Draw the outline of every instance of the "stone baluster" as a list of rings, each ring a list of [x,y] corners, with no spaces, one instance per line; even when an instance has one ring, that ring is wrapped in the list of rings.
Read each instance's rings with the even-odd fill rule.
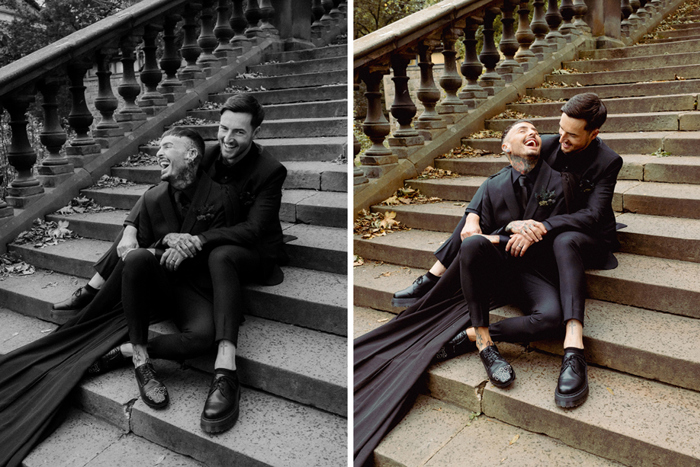
[[[202,50],[197,43],[196,30],[197,28],[196,17],[199,5],[188,3],[182,13],[184,21],[182,28],[184,32],[183,44],[181,48],[181,54],[186,62],[186,66],[179,71],[177,75],[179,80],[188,88],[192,88],[200,81],[205,79],[206,75],[197,64],[197,60]]]
[[[518,49],[518,43],[515,37],[514,24],[515,20],[513,14],[517,4],[512,0],[504,0],[501,8],[502,20],[502,37],[499,45],[499,49],[505,58],[497,67],[497,71],[508,84],[523,73],[522,66],[513,58]]]
[[[136,79],[134,68],[136,43],[140,42],[140,36],[135,34],[140,34],[140,31],[133,31],[130,35],[123,37],[120,42],[122,69],[122,79],[117,89],[124,102],[121,109],[116,113],[115,118],[125,132],[132,131],[146,121],[147,116],[139,106],[135,102],[141,90],[141,88]]]
[[[217,14],[217,21],[213,31],[218,43],[216,48],[213,53],[222,63],[222,65],[226,65],[235,60],[236,54],[234,49],[230,42],[235,33],[230,24],[229,6],[230,0],[219,0],[216,8]]]
[[[632,8],[629,0],[621,0],[621,11],[623,18],[621,22],[621,32],[624,37],[629,37],[632,24],[629,19],[632,12]]]
[[[67,69],[67,73],[71,84],[69,88],[72,96],[72,105],[68,120],[71,129],[75,132],[75,136],[66,147],[66,153],[69,160],[76,167],[82,167],[100,155],[101,151],[101,146],[93,138],[90,131],[90,127],[93,122],[93,116],[87,107],[85,95],[85,88],[83,81],[87,70],[91,68],[91,62],[83,60],[76,60],[68,64]]]
[[[158,90],[158,85],[162,79],[162,72],[158,65],[156,54],[157,49],[156,40],[162,28],[160,25],[150,24],[145,26],[143,38],[143,49],[145,61],[143,69],[140,74],[140,80],[144,85],[145,91],[137,100],[137,105],[142,108],[145,113],[150,116],[155,115],[167,106],[168,100]]]
[[[494,8],[487,8],[484,16],[483,37],[483,47],[479,59],[484,66],[485,71],[480,77],[478,82],[482,88],[484,88],[491,97],[505,86],[505,82],[501,76],[495,71],[496,66],[500,58],[500,54],[496,48],[494,40],[494,21],[500,10]]]
[[[529,15],[528,0],[521,0],[518,12],[519,18],[519,26],[516,34],[516,38],[520,46],[515,56],[515,58],[521,65],[525,71],[526,71],[536,64],[537,58],[534,53],[530,49],[531,44],[534,42],[535,36],[530,27],[529,20]]]
[[[9,125],[11,129],[10,145],[7,150],[7,157],[9,164],[16,170],[16,176],[7,189],[8,195],[6,199],[7,203],[16,208],[24,208],[41,197],[45,191],[38,179],[34,177],[33,169],[38,157],[28,139],[26,113],[30,104],[34,101],[34,91],[33,86],[28,86],[22,89],[14,90],[3,97],[2,106],[8,110],[10,117]]]
[[[366,178],[379,178],[397,165],[398,159],[391,150],[384,146],[384,140],[390,132],[390,125],[383,113],[381,85],[383,79],[383,75],[388,73],[388,68],[379,67],[360,70],[360,77],[366,86],[367,111],[366,118],[362,126],[363,131],[371,141],[372,145],[360,158]]]
[[[476,32],[479,26],[483,21],[481,17],[473,16],[466,18],[466,24],[464,30],[464,37],[463,42],[465,50],[465,57],[460,69],[467,82],[457,96],[466,104],[469,109],[473,109],[488,98],[488,93],[478,84],[478,80],[483,70],[483,65],[479,61],[476,47],[477,45]]]
[[[214,0],[203,0],[202,5],[202,11],[200,17],[200,25],[201,23],[200,33],[197,42],[202,51],[196,62],[208,77],[220,70],[221,66],[221,61],[212,53],[219,43],[214,35]]]
[[[646,8],[647,0],[639,0],[640,6],[637,11],[637,14],[639,18],[640,18],[642,23],[647,21],[650,17],[651,16],[649,12]]]
[[[440,114],[447,124],[452,124],[464,117],[468,111],[468,107],[457,96],[457,92],[461,86],[463,80],[457,72],[455,43],[459,36],[459,31],[450,25],[443,29],[441,38],[443,45],[444,68],[443,73],[439,80],[439,84],[445,92],[446,96],[441,103],[437,105],[437,112]]]
[[[347,18],[347,1],[345,0],[341,0],[338,8],[343,14],[343,18]]]
[[[563,35],[558,31],[563,18],[562,17],[558,5],[557,0],[548,0],[548,9],[545,15],[545,19],[549,28],[549,33],[544,38],[557,49],[561,48],[566,44],[566,40]]]
[[[160,67],[165,74],[163,81],[158,85],[157,89],[170,103],[174,102],[186,93],[186,86],[178,79],[177,74],[182,62],[181,56],[176,44],[177,35],[175,34],[176,24],[183,19],[179,14],[166,15],[164,22],[163,37],[163,55],[159,63]]]
[[[114,113],[118,106],[118,101],[113,92],[110,77],[112,74],[110,69],[111,59],[117,52],[116,47],[104,47],[97,51],[95,58],[97,64],[98,90],[98,94],[94,101],[94,106],[101,113],[101,118],[93,132],[93,136],[100,145],[104,148],[109,147],[112,142],[124,135],[124,131],[114,118]]]
[[[264,38],[265,34],[259,26],[259,24],[262,14],[257,0],[247,0],[247,7],[245,11],[245,17],[248,23],[248,28],[246,31],[246,36],[257,44]]]
[[[334,20],[337,23],[343,20],[344,19],[344,15],[342,11],[340,10],[341,0],[332,0],[333,5],[333,9],[331,10],[330,15]]]
[[[648,4],[648,6],[652,15],[652,16],[657,15],[660,13],[663,5],[661,0],[651,0]]]
[[[353,154],[354,156],[352,161],[353,173],[353,181],[354,191],[358,191],[359,185],[366,185],[368,181],[364,174],[364,171],[355,163],[361,150],[361,144],[353,131]],[[353,78],[353,87],[354,95],[357,95],[360,88],[360,82],[359,75],[356,71]]]
[[[545,15],[544,0],[534,0],[533,5],[533,17],[530,26],[535,36],[535,41],[531,44],[530,49],[538,58],[539,61],[543,60],[546,55],[557,49],[552,47],[546,39],[546,36],[549,31],[548,26],[545,20]]]
[[[405,158],[422,147],[424,142],[423,138],[411,125],[413,118],[417,114],[417,109],[410,96],[408,84],[409,78],[406,70],[409,63],[416,55],[408,52],[394,52],[391,56],[391,65],[393,72],[392,80],[394,83],[394,100],[390,109],[391,113],[398,123],[399,127],[388,140],[389,146],[394,154],[400,158]]]
[[[325,12],[325,10],[322,4],[322,0],[312,0],[311,10],[314,20],[311,26],[312,36],[313,39],[319,39],[323,36],[324,27],[321,20]]]
[[[576,34],[576,30],[572,23],[572,19],[575,13],[575,12],[572,0],[562,0],[561,3],[560,10],[563,20],[563,22],[559,29],[562,35],[566,38],[567,42],[571,42],[572,38],[572,34]]]
[[[629,21],[631,22],[632,28],[636,28],[642,21],[642,19],[636,14],[641,5],[640,0],[630,0],[630,4],[632,9],[632,12],[629,17]]]
[[[233,47],[238,50],[240,54],[248,52],[251,48],[251,41],[245,34],[248,24],[244,14],[243,5],[244,0],[233,0],[233,9],[230,21],[231,26],[234,32],[234,36],[230,42]]]
[[[48,154],[37,167],[38,177],[42,185],[46,187],[54,187],[72,176],[74,168],[65,155],[59,153],[67,140],[65,130],[61,127],[58,111],[58,93],[62,83],[56,79],[47,78],[38,84],[38,88],[42,95],[44,115],[44,123],[40,138],[41,143],[46,147]],[[0,206],[0,218],[3,210]]]
[[[579,33],[583,32],[590,33],[591,29],[585,21],[584,18],[585,15],[588,10],[588,8],[583,0],[574,0],[574,13],[575,13],[573,25]]]
[[[324,13],[320,20],[326,30],[330,29],[334,22],[330,14],[333,8],[333,0],[321,0],[321,3],[324,9]]]
[[[269,37],[275,37],[279,36],[279,31],[273,26],[271,22],[273,19],[275,14],[275,10],[272,4],[271,0],[260,0],[261,14],[261,30]]]
[[[431,140],[433,135],[433,131],[442,132],[447,126],[435,109],[437,103],[440,99],[440,92],[435,83],[433,73],[432,52],[439,45],[439,41],[435,39],[424,39],[418,45],[420,76],[420,86],[417,92],[417,96],[424,108],[414,125],[414,126],[424,138],[424,140]]]

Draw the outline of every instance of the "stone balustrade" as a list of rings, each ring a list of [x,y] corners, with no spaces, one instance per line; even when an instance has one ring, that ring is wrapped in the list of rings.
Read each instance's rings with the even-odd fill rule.
[[[672,0],[624,0],[620,1],[592,0],[562,0],[559,7],[556,0],[511,0],[446,0],[353,41],[355,90],[364,82],[367,113],[361,129],[373,145],[361,153],[355,144],[360,165],[354,168],[355,211],[390,195],[385,186],[402,182],[401,177],[422,170],[419,163],[411,159],[412,154],[428,154],[427,149],[439,135],[456,131],[456,124],[505,90],[507,86],[557,52],[583,37],[599,48],[623,46],[639,39],[653,24],[661,21],[663,14],[679,2]],[[382,96],[393,94],[383,92],[384,75],[391,75],[394,89],[390,112],[397,124],[393,125],[387,120],[382,103]],[[407,64],[412,61],[420,68],[419,82],[411,85],[423,109],[419,114],[409,92]],[[439,78],[433,76],[433,50],[441,50],[444,58],[444,70]],[[498,16],[502,24],[502,35],[498,47],[494,40],[494,22]],[[464,57],[461,64],[457,64],[455,46],[458,40],[464,44]],[[359,194],[371,186],[379,195]],[[399,167],[406,158],[414,165]],[[480,40],[484,46],[477,55],[477,44]]]
[[[135,5],[24,57],[0,69],[0,112],[7,111],[12,135],[7,150],[9,163],[17,174],[8,186],[6,201],[0,200],[0,218],[12,219],[14,208],[26,208],[45,196],[45,188],[58,187],[107,151],[121,141],[134,138],[135,132],[149,120],[184,97],[200,83],[226,66],[237,64],[240,57],[272,41],[280,51],[326,45],[330,36],[345,28],[347,6],[344,0],[284,0],[273,2],[269,0],[199,0],[143,0]],[[37,164],[37,155],[28,138],[26,113],[38,93],[42,94],[43,124],[40,140],[47,156]],[[58,111],[57,97],[63,88],[69,89],[72,100],[67,129],[62,127]],[[90,105],[97,111],[95,116],[89,109],[85,83],[86,72],[95,67],[99,90]],[[123,72],[120,84],[112,89],[110,63],[116,59],[122,62]],[[134,66],[138,49],[143,55],[143,68],[137,73]],[[176,44],[178,24],[182,29],[184,38],[180,48]],[[16,231],[27,223],[26,219],[12,228]],[[163,51],[159,60],[156,52],[159,48]],[[141,144],[149,141],[145,132]],[[131,154],[121,154],[122,160]]]

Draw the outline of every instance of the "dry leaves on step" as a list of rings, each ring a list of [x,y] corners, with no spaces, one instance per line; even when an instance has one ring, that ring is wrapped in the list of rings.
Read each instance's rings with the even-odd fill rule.
[[[53,246],[68,239],[75,239],[79,237],[68,229],[69,221],[61,221],[57,222],[53,221],[47,222],[41,219],[36,219],[33,224],[32,228],[19,234],[13,243],[18,245],[31,244],[36,248],[42,248],[48,246]]]
[[[502,131],[488,130],[484,130],[471,134],[467,139],[484,139],[495,138],[500,139],[502,135]]]
[[[419,190],[408,187],[397,189],[395,194],[383,201],[381,204],[391,206],[401,205],[434,203],[442,201],[442,199],[437,197],[428,197],[422,194]]]
[[[465,158],[478,157],[484,155],[493,154],[487,150],[481,149],[475,149],[470,146],[462,146],[455,148],[451,149],[448,153],[440,156],[437,158],[443,158],[447,159],[454,158]]]
[[[432,179],[453,178],[458,177],[458,174],[446,169],[440,169],[429,166],[423,170],[423,172],[416,178],[421,179]]]
[[[353,266],[356,267],[364,265],[364,260],[361,256],[357,255],[354,255]]]
[[[188,116],[184,118],[173,123],[171,127],[184,126],[189,126],[210,125],[218,125],[218,121],[211,120],[207,119]]]
[[[91,188],[113,188],[121,186],[130,186],[135,184],[124,178],[103,175]]]
[[[131,155],[124,161],[117,165],[117,167],[131,167],[150,166],[157,165],[158,156],[148,154],[144,152],[138,152],[137,154]]]
[[[513,445],[516,441],[517,442],[520,437],[520,434],[517,434],[510,440],[509,445]]]
[[[27,263],[13,253],[8,253],[6,254],[0,255],[0,280],[3,280],[8,277],[13,275],[16,276],[23,276],[35,274],[35,267]]]
[[[91,199],[83,196],[79,196],[72,199],[70,204],[58,210],[57,213],[63,215],[103,212],[110,212],[115,210],[115,208],[110,206],[101,206]]]
[[[395,219],[396,213],[392,211],[383,213],[377,212],[370,212],[362,210],[355,221],[354,226],[354,233],[361,236],[364,239],[370,239],[375,237],[384,236],[389,232],[403,230],[410,230]]]

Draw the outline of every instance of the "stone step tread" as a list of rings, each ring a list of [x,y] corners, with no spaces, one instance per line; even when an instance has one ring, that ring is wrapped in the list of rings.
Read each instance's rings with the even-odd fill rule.
[[[240,417],[236,425],[229,431],[213,436],[205,434],[200,428],[200,414],[210,386],[210,375],[157,359],[155,367],[169,391],[170,405],[166,410],[156,411],[149,408],[139,399],[132,369],[124,368],[102,376],[84,380],[76,397],[77,404],[88,412],[103,416],[118,426],[126,425],[136,435],[208,465],[228,465],[313,466],[344,465],[347,458],[347,418],[289,401],[245,386],[241,390]],[[128,421],[124,420],[125,412],[130,414]]]
[[[638,69],[638,65],[643,67],[645,61],[646,62],[657,59],[662,59],[667,64],[681,65],[683,64],[697,62],[700,57],[700,52],[694,51],[675,52],[669,51],[653,53],[657,49],[650,49],[650,53],[643,56],[595,59],[587,59],[571,60],[562,62],[562,67],[577,69],[578,66],[584,65],[587,70],[599,68],[604,72],[607,65],[616,64],[616,71]],[[682,64],[677,62],[682,60]],[[628,68],[630,66],[635,68]]]
[[[296,237],[295,239],[289,241],[286,245],[295,245],[307,247],[315,249],[322,249],[343,252],[347,252],[347,233],[345,229],[304,224],[294,224],[282,222],[282,227],[284,234]]]
[[[700,41],[696,39],[679,40],[671,44],[662,45],[658,44],[636,44],[632,46],[610,49],[587,49],[579,51],[579,55],[582,59],[589,58],[600,59],[611,58],[620,58],[637,57],[651,55],[659,55],[676,50],[697,50]]]
[[[692,65],[665,66],[654,68],[646,71],[643,77],[637,77],[628,70],[614,71],[597,71],[588,73],[552,74],[546,75],[545,80],[551,82],[561,82],[570,84],[579,83],[585,86],[591,85],[631,83],[665,80],[672,80],[679,76],[684,79],[689,78],[700,78],[700,65],[690,64]]]
[[[297,50],[280,52],[265,52],[265,60],[276,60],[282,62],[292,60],[300,60],[295,57],[308,56],[316,58],[338,56],[347,56],[348,52],[348,46],[344,44],[342,45],[331,45],[314,49]]]
[[[266,122],[280,120],[275,116],[280,115],[280,112],[285,112],[303,114],[311,108],[322,107],[331,109],[337,107],[340,115],[346,115],[347,111],[347,99],[332,99],[319,101],[276,104],[268,104],[263,106],[266,112]],[[214,120],[218,120],[221,111],[217,109],[206,110],[208,109],[194,109],[188,111],[188,115],[199,118]]]
[[[561,358],[536,352],[526,352],[519,346],[502,345],[501,353],[513,366],[517,375],[515,384],[506,390],[497,389],[489,383],[485,385],[481,401],[476,401],[476,395],[469,396],[471,401],[455,401],[455,395],[471,393],[487,379],[480,359],[476,353],[468,354],[430,368],[429,390],[443,401],[457,403],[472,410],[467,404],[477,406],[483,414],[527,430],[549,435],[577,448],[630,465],[696,465],[700,452],[700,439],[695,435],[700,428],[700,393],[664,384],[603,368],[589,366],[589,395],[586,403],[574,410],[563,410],[555,405],[553,397],[561,365]]]
[[[345,121],[348,119],[345,117],[328,117],[326,118],[295,118],[279,119],[275,120],[267,121],[263,124],[272,124],[279,125],[292,123],[297,122],[305,123],[310,124],[320,122],[341,121]],[[218,128],[218,123],[214,124],[207,124],[192,126],[194,128],[200,128],[207,129],[213,127]]]
[[[637,83],[613,84],[599,84],[589,85],[584,88],[588,92],[594,92],[602,98],[666,95],[690,92],[696,92],[698,84],[700,80],[696,79],[689,79],[685,80],[679,80]],[[583,91],[578,87],[553,87],[549,88],[528,88],[527,95],[545,97],[552,99],[568,99]]]
[[[373,453],[387,464],[410,467],[429,466],[464,465],[468,452],[469,464],[482,466],[499,465],[539,466],[550,465],[569,467],[584,465],[594,467],[623,465],[571,447],[554,438],[522,429],[485,416],[473,419],[473,411],[424,395],[420,395],[408,414],[377,447]],[[479,449],[475,446],[488,446],[488,449]]]
[[[340,136],[323,136],[325,137],[303,138],[283,138],[261,139],[256,139],[255,142],[259,144],[264,148],[273,147],[308,146],[339,145],[345,144],[347,142],[347,138]],[[145,145],[139,149],[154,155],[158,150],[158,146],[153,146]],[[213,146],[218,143],[211,141],[206,141],[207,146]]]
[[[623,114],[627,114],[628,112],[619,112],[626,107],[633,111],[638,112],[644,108],[646,112],[669,111],[687,111],[695,109],[698,93],[680,93],[661,96],[615,97],[601,99],[607,108],[609,116]],[[561,116],[561,108],[564,102],[538,103],[517,103],[508,104],[507,107],[530,115],[549,116]]]
[[[606,122],[608,128],[617,119],[636,119],[648,117],[679,116],[691,114],[698,114],[698,110],[681,110],[679,111],[640,112],[619,114],[608,114]],[[561,116],[561,114],[557,116],[534,116],[530,119],[537,127],[537,122],[558,122]],[[494,119],[496,118],[487,120],[487,122],[513,122],[517,120],[516,118],[508,119]]]
[[[130,433],[125,434],[118,428],[94,416],[75,408],[71,408],[64,422],[45,440],[35,447],[21,464],[26,467],[55,466],[94,467],[101,466],[154,465],[178,467],[203,467],[202,463]]]
[[[286,76],[290,74],[296,74],[297,69],[296,66],[305,67],[324,67],[325,71],[329,72],[338,70],[347,63],[347,58],[343,56],[316,58],[309,59],[280,61],[276,62],[266,62],[255,65],[249,65],[247,69],[259,71],[264,74],[268,70],[274,70],[273,76]]]

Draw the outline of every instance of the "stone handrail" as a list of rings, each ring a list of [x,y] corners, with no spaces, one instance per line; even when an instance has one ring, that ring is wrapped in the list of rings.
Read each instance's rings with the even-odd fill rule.
[[[231,78],[246,70],[246,66],[261,62],[265,50],[280,51],[322,46],[346,30],[346,4],[344,0],[276,0],[273,7],[272,0],[145,0],[26,56],[0,69],[0,112],[7,110],[12,134],[7,152],[9,163],[17,174],[8,186],[6,201],[0,200],[0,253],[20,231],[30,226],[33,220],[66,205],[81,189],[91,185],[113,165],[136,153],[139,146],[160,135],[165,127],[184,117],[187,110],[207,100],[210,93],[223,91]],[[42,95],[43,123],[40,139],[47,155],[37,165],[37,154],[29,140],[25,114],[38,93]],[[64,86],[70,91],[72,102],[67,129],[61,126],[57,96]],[[84,76],[94,66],[97,70],[97,95],[93,98],[85,92]],[[121,62],[124,75],[114,91],[110,66],[114,58]],[[135,72],[136,51],[140,44],[145,62],[140,72]],[[181,48],[176,47],[177,27],[181,22],[184,35]],[[156,52],[160,44],[163,56],[159,60]],[[96,109],[94,117],[88,105]]]
[[[663,17],[675,10],[684,0],[562,0],[559,7],[556,0],[543,0],[446,0],[354,41],[354,84],[356,92],[364,82],[367,113],[361,128],[373,145],[361,154],[357,139],[354,145],[360,164],[354,168],[354,209],[355,213],[387,198],[403,185],[405,179],[415,177],[438,156],[461,144],[461,138],[484,128],[484,121],[505,110],[506,104],[525,94],[527,88],[539,86],[553,69],[560,67],[562,61],[576,58],[577,50],[584,46],[588,48],[622,47],[633,43],[659,24]],[[394,98],[389,111],[395,121],[394,129],[386,118],[382,106],[384,76],[391,74],[394,85]],[[433,76],[432,54],[437,49],[443,53],[444,71],[438,80]],[[420,79],[413,85],[406,68],[413,59],[420,69]],[[494,20],[501,15],[502,37],[497,48],[494,38]],[[458,39],[464,43],[464,61],[457,64],[455,45]],[[424,108],[420,116],[411,96],[410,87]],[[483,42],[481,53],[477,55],[476,44],[480,38]]]

